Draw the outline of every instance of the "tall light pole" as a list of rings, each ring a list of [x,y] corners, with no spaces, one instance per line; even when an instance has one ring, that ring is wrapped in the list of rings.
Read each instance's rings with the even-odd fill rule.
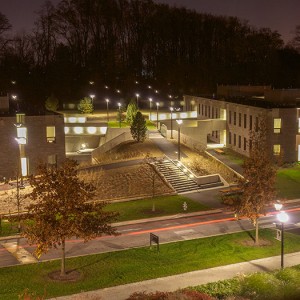
[[[169,138],[173,139],[173,107],[170,107],[170,110],[171,114],[170,112],[171,116],[171,137]]]
[[[281,224],[281,267],[283,270],[284,266],[284,223],[286,223],[288,221],[289,217],[286,212],[282,211],[278,214],[277,213],[277,218]]]
[[[17,100],[17,95],[13,94],[15,95],[12,95],[12,99],[16,102],[17,106],[17,111],[19,111],[19,104]]]
[[[119,120],[119,126],[121,129],[121,104],[119,101],[118,106]]]
[[[178,161],[180,161],[181,154],[180,151],[180,133],[181,125],[183,121],[180,119],[176,120],[176,121],[178,125]]]
[[[156,102],[156,110],[157,114],[156,119],[157,126],[156,126],[158,130],[158,112],[159,106],[159,102]]]
[[[137,104],[137,109],[139,109],[138,99],[140,95],[137,93],[134,95],[136,96]]]
[[[151,122],[151,115],[152,103],[153,99],[151,98],[149,98],[149,106],[150,108],[149,119]]]
[[[107,109],[107,122],[109,122],[109,106],[108,108],[109,103],[109,99],[107,98],[104,100],[106,101]]]
[[[95,95],[94,94],[90,94],[90,97],[92,101],[92,105],[95,97]]]

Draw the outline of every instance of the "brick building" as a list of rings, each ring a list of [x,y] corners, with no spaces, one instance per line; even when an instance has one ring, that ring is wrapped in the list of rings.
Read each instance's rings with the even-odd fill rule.
[[[36,114],[28,112],[10,112],[8,97],[0,97],[0,135],[1,139],[0,162],[0,179],[7,178],[15,178],[20,172],[24,176],[34,173],[37,166],[40,162],[45,162],[52,165],[62,162],[65,158],[65,146],[64,123],[64,119],[62,115],[48,112]]]
[[[300,161],[300,90],[273,90],[269,87],[261,86],[252,87],[228,86],[218,86],[217,95],[210,97],[204,97],[184,96],[185,111],[197,111],[197,118],[200,122],[197,129],[201,131],[201,121],[210,121],[211,126],[205,128],[208,142],[218,143],[232,149],[237,152],[247,156],[249,155],[249,139],[250,131],[255,129],[256,125],[263,116],[267,122],[267,134],[269,150],[274,156],[281,155],[285,162],[291,162]]]

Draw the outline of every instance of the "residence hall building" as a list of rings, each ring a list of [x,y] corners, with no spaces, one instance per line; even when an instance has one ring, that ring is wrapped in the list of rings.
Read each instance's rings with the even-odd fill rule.
[[[34,173],[37,166],[40,162],[47,163],[51,165],[55,165],[61,162],[65,159],[65,147],[64,124],[64,120],[63,116],[52,112],[35,113],[28,111],[18,110],[17,112],[9,108],[9,96],[0,97],[0,134],[1,140],[0,163],[0,182],[4,179],[16,178],[18,174],[25,176]]]
[[[291,162],[300,161],[300,89],[278,90],[274,90],[267,86],[218,86],[217,94],[210,97],[206,97],[184,96],[185,111],[197,111],[197,118],[200,122],[210,120],[212,124],[216,123],[212,130],[207,130],[207,141],[223,145],[235,151],[244,155],[249,156],[249,138],[251,130],[255,130],[255,126],[259,123],[259,118],[264,117],[267,122],[267,136],[270,153],[276,156],[281,155],[284,162]],[[220,127],[220,119],[224,124]],[[201,131],[201,123],[199,127]]]

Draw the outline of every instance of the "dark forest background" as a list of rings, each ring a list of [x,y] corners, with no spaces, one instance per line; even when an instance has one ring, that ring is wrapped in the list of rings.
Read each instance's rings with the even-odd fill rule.
[[[203,94],[215,92],[217,84],[232,84],[271,85],[275,88],[300,88],[300,25],[295,29],[295,38],[286,45],[278,33],[267,28],[256,28],[235,17],[227,17],[204,14],[182,8],[176,8],[163,4],[157,4],[150,0],[62,0],[56,7],[49,2],[45,3],[37,14],[33,31],[17,35],[11,35],[11,23],[0,11],[0,91],[5,94],[15,92],[28,103],[43,103],[48,96],[54,95],[61,101],[75,101],[91,92],[97,95],[96,100],[104,102],[104,97],[109,93],[113,94],[116,89],[120,90],[120,97],[127,98],[149,85],[160,92],[160,98],[168,95],[179,96],[183,94]]]

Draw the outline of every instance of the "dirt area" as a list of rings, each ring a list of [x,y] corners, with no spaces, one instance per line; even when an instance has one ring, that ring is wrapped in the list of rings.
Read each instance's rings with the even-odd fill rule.
[[[153,195],[159,195],[172,192],[172,190],[167,183],[148,166],[144,165],[139,165],[130,167],[108,170],[100,170],[88,173],[84,171],[79,174],[86,181],[91,182],[97,187],[96,198],[101,200],[124,199],[143,197],[150,197]],[[143,143],[128,142],[119,146],[102,156],[101,164],[131,159],[145,158],[146,154],[152,157],[163,157],[164,155],[151,140],[147,140]],[[183,158],[182,162],[198,176],[219,173],[227,182],[232,183],[236,181],[235,175],[226,168],[213,160],[204,153],[198,153],[182,145],[182,149],[188,156],[188,158]],[[16,200],[16,189],[0,193],[0,199],[1,203],[0,210],[0,214],[8,213],[17,211]],[[21,191],[21,210],[24,210],[31,200],[27,198],[25,200],[22,194],[30,190],[28,188]]]

